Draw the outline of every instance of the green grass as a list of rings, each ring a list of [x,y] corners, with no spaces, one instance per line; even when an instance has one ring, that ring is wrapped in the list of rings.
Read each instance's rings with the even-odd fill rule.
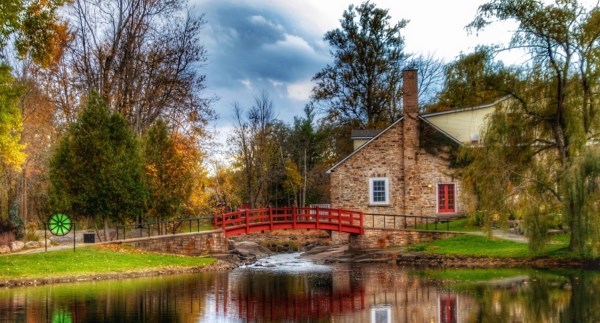
[[[529,256],[528,244],[511,241],[484,237],[485,236],[465,235],[459,235],[448,239],[432,241],[424,244],[423,252],[428,253],[447,255],[480,256],[507,258],[523,258]]]
[[[58,277],[88,275],[107,273],[117,273],[136,270],[155,269],[173,267],[189,267],[209,265],[215,262],[215,258],[191,257],[141,252],[128,248],[110,248],[95,246],[77,248],[75,253],[72,249],[31,254],[25,254],[9,255],[0,257],[0,279],[28,279],[50,277]]]
[[[481,257],[504,258],[529,258],[533,256],[529,250],[528,244],[497,238],[490,238],[483,236],[466,234],[446,239],[417,244],[407,249],[410,251],[416,251],[433,254],[438,254],[452,256],[468,256]],[[569,236],[565,234],[551,236],[549,243],[543,252],[534,256],[545,257],[560,258],[566,259],[571,258],[575,259],[581,257],[576,254],[568,250]]]

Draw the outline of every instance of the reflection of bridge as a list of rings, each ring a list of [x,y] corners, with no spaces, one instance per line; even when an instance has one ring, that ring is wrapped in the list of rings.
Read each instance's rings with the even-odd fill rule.
[[[214,216],[214,225],[215,229],[222,229],[226,236],[231,236],[241,234],[247,234],[253,232],[269,231],[281,229],[311,229],[335,231],[358,234],[364,234],[363,216],[362,212],[342,209],[318,208],[284,207],[276,208],[268,207],[270,208],[252,209],[247,209]]]

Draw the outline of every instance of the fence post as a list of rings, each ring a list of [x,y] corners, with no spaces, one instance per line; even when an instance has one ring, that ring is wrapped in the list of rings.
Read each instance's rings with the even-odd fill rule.
[[[363,213],[361,210],[359,213],[359,217],[361,234],[364,234],[363,217]]]
[[[316,224],[316,229],[319,229],[319,208],[317,205],[316,210],[315,218]]]
[[[223,212],[221,215],[221,224],[223,232],[225,232],[225,215]]]
[[[246,232],[244,233],[248,234],[249,232],[249,213],[247,208],[245,211],[246,228]]]
[[[269,215],[270,231],[274,230],[273,229],[273,217],[272,206],[269,206]]]
[[[343,231],[342,230],[341,213],[341,211],[338,207],[337,212],[338,229],[339,232]],[[331,210],[330,211],[331,213]]]

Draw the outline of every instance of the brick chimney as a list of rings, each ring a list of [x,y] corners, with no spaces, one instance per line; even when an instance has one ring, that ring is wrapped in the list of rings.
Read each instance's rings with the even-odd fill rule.
[[[404,214],[414,214],[418,216],[416,207],[419,202],[418,198],[421,192],[420,185],[420,176],[418,164],[419,144],[419,119],[417,69],[405,69],[403,72],[403,84],[402,88],[403,94],[403,124],[402,131],[404,148],[402,157],[403,163],[404,191],[403,206]]]
[[[403,110],[404,114],[413,114],[418,115],[418,92],[417,73],[417,69],[406,69],[402,71],[403,79],[403,84],[402,88],[403,96]]]

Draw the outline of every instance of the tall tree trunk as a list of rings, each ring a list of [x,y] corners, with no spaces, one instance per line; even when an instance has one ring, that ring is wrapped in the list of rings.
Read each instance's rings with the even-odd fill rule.
[[[109,241],[110,240],[109,237],[110,236],[109,229],[109,221],[108,216],[103,216],[104,230],[104,237],[105,241]]]

